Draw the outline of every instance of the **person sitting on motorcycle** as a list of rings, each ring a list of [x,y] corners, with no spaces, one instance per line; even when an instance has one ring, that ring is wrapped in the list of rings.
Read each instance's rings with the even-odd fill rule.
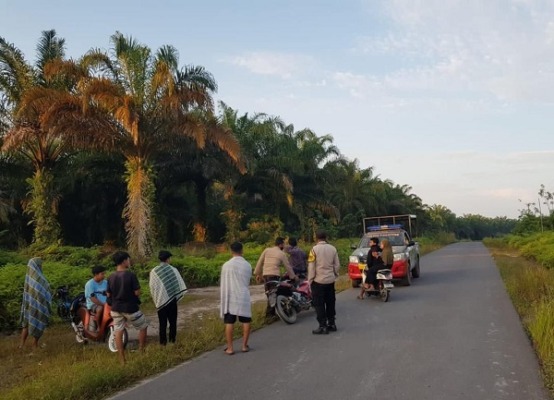
[[[380,245],[381,249],[382,249],[381,256],[384,266],[385,269],[392,269],[394,259],[392,247],[389,240],[384,238]]]
[[[369,288],[369,284],[367,279],[368,275],[368,271],[371,267],[373,262],[373,258],[371,256],[371,248],[374,246],[378,246],[379,244],[379,238],[375,237],[371,237],[369,240],[369,249],[366,262],[366,266],[364,270],[366,277],[362,285],[362,287],[360,293],[357,297],[359,299],[363,299],[365,295],[365,291]]]
[[[368,267],[369,265],[369,259],[371,259],[371,265],[368,269],[366,273],[366,281],[364,284],[364,288],[371,291],[376,290],[377,286],[377,281],[376,277],[379,270],[384,268],[385,264],[384,264],[379,251],[380,247],[376,245],[371,247],[370,252],[368,258]]]
[[[306,252],[297,246],[297,239],[293,237],[289,237],[288,242],[289,246],[283,250],[289,255],[289,261],[292,267],[295,274],[300,278],[305,278],[307,273],[307,256]]]
[[[85,290],[86,306],[89,311],[91,319],[92,318],[95,313],[94,318],[96,329],[99,325],[99,322],[102,315],[104,305],[106,301],[107,280],[105,278],[105,267],[100,265],[92,267],[92,272],[93,278],[88,281],[85,286]]]

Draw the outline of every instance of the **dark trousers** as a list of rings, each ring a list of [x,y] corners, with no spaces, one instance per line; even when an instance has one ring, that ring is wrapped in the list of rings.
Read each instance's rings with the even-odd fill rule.
[[[276,315],[275,308],[276,307],[271,307],[269,302],[269,298],[268,296],[266,311],[266,317],[271,317]],[[264,286],[267,282],[272,281],[279,281],[281,276],[265,275],[263,277],[264,282]]]
[[[381,265],[371,266],[367,271],[366,269],[366,278],[365,283],[366,283],[374,285],[374,288],[377,288],[377,282],[378,284],[376,277],[378,270],[385,268]]]
[[[166,345],[168,340],[167,335],[167,325],[169,322],[169,342],[174,343],[176,339],[177,325],[177,316],[178,310],[177,305],[177,301],[178,300],[174,299],[165,306],[161,308],[157,311],[159,320],[159,334],[160,344]]]
[[[312,295],[312,300],[316,313],[316,317],[320,327],[324,327],[328,325],[334,325],[336,312],[335,307],[336,298],[335,297],[335,283],[325,284],[321,284],[313,281],[311,285]]]

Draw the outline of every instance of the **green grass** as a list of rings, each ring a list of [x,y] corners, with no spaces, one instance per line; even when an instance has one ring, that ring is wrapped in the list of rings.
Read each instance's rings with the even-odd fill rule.
[[[511,299],[521,319],[523,325],[532,343],[541,365],[545,385],[554,398],[554,270],[546,268],[535,261],[524,258],[519,251],[510,246],[505,240],[485,240],[484,242],[492,253]]]
[[[14,336],[0,339],[0,398],[4,400],[61,399],[101,399],[142,379],[162,372],[204,352],[214,349],[224,343],[223,324],[216,312],[198,315],[195,322],[189,323],[178,331],[177,342],[166,347],[157,344],[157,338],[150,337],[145,352],[128,352],[126,365],[122,366],[118,363],[116,355],[108,351],[107,346],[102,343],[83,346],[76,343],[71,328],[66,325],[57,325],[46,330],[43,340],[47,347],[34,350],[31,354],[31,348],[18,349],[18,337]],[[264,325],[265,304],[254,304],[252,328],[256,330]],[[235,336],[240,337],[240,324],[236,324]]]

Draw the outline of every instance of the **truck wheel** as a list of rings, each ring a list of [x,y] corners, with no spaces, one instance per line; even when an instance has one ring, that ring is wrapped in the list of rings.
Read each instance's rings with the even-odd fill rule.
[[[416,263],[417,262],[416,266],[412,271],[412,277],[415,278],[419,278],[420,276],[420,261],[418,256]]]
[[[408,262],[407,268],[406,275],[403,279],[403,285],[406,286],[410,286],[411,284],[411,275],[412,277],[411,267],[409,263]]]
[[[352,288],[358,288],[360,285],[362,280],[360,279],[353,279],[351,280]]]

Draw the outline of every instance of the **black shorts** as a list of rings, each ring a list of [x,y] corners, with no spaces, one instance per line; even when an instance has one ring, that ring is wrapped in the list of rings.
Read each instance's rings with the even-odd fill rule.
[[[236,322],[237,318],[237,316],[229,313],[225,313],[227,314],[224,314],[224,323],[227,324],[233,324]],[[252,318],[248,317],[238,316],[238,318],[239,322],[244,323],[250,323],[252,320]]]

